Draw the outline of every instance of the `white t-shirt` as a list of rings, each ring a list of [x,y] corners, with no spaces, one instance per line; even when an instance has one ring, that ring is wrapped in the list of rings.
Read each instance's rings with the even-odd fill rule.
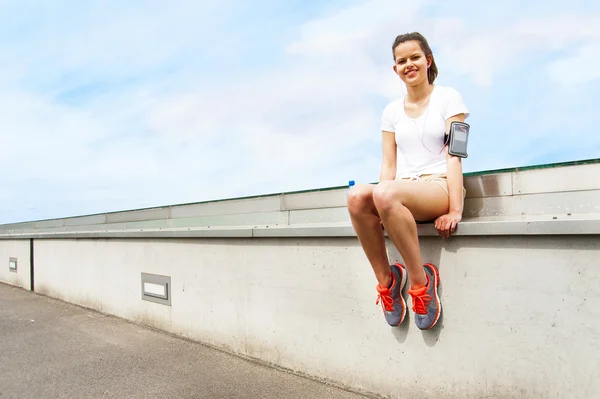
[[[470,115],[459,92],[450,87],[435,85],[427,108],[417,119],[408,117],[404,109],[404,98],[393,101],[383,110],[381,130],[394,133],[397,147],[396,179],[408,177],[416,177],[426,174],[447,174],[446,156],[444,149],[444,138],[446,131],[446,119],[461,113],[465,113],[465,119]]]

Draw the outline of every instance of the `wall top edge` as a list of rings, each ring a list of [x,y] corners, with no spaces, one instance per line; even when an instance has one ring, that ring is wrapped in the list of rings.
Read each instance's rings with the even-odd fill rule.
[[[288,197],[297,196],[302,194],[311,195],[317,195],[329,192],[346,190],[348,186],[335,186],[329,187],[305,190],[258,195],[251,196],[221,199],[198,202],[177,204],[135,209],[73,216],[49,219],[27,221],[7,224],[0,224],[0,232],[8,230],[13,227],[25,227],[25,225],[40,223],[47,224],[68,224],[83,219],[88,219],[95,218],[99,219],[117,215],[122,216],[133,215],[145,212],[167,210],[173,209],[214,204],[231,203],[238,203],[251,200],[258,201],[267,201],[277,197]],[[600,169],[600,158],[587,160],[550,164],[546,164],[523,167],[510,168],[468,173],[464,173],[465,186],[470,185],[476,187],[481,180],[498,177],[501,180],[503,175],[510,179],[511,174],[543,173],[550,180],[553,174],[557,173],[557,169],[566,168],[589,168],[590,166]],[[484,194],[480,197],[497,196],[497,193]],[[470,195],[468,190],[467,198]]]

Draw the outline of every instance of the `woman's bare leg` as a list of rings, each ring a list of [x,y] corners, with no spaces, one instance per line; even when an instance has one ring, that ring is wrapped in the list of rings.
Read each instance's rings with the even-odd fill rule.
[[[350,189],[347,200],[347,204],[353,226],[364,252],[374,271],[378,283],[383,287],[388,287],[391,282],[391,275],[389,262],[386,249],[384,235],[379,216],[373,200],[373,191],[376,185],[356,185]]]
[[[434,183],[427,182],[394,180],[380,182],[373,190],[373,202],[388,235],[400,253],[407,267],[410,284],[413,289],[417,289],[426,285],[427,281],[421,256],[417,230],[416,221],[427,221],[432,220],[448,212],[449,206],[449,199],[443,189]]]

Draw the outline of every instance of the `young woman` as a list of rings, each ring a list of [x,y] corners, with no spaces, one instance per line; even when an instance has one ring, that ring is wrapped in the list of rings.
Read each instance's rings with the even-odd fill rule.
[[[449,238],[461,220],[465,194],[463,184],[461,159],[450,155],[444,137],[453,121],[464,121],[469,114],[460,94],[452,88],[434,85],[438,72],[429,43],[421,34],[415,32],[398,36],[393,43],[394,71],[407,86],[406,96],[390,103],[383,111],[382,122],[383,158],[380,175],[380,182],[376,185],[355,185],[349,192],[347,205],[354,229],[378,282],[376,288],[378,292],[377,304],[381,303],[386,321],[393,326],[400,325],[406,316],[406,303],[401,293],[408,277],[416,325],[421,329],[429,329],[437,323],[441,312],[441,304],[438,296],[439,274],[435,265],[422,262],[417,231],[416,221],[433,221],[441,238]],[[405,261],[405,266],[401,264],[390,265],[386,251],[383,228]]]

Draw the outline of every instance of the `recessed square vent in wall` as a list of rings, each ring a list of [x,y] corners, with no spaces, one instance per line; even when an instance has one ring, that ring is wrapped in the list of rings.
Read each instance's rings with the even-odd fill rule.
[[[9,271],[13,272],[17,272],[17,258],[10,257],[9,260]]]
[[[165,276],[145,273],[141,273],[141,277],[142,299],[153,302],[170,306],[171,304],[171,280],[170,276]]]

